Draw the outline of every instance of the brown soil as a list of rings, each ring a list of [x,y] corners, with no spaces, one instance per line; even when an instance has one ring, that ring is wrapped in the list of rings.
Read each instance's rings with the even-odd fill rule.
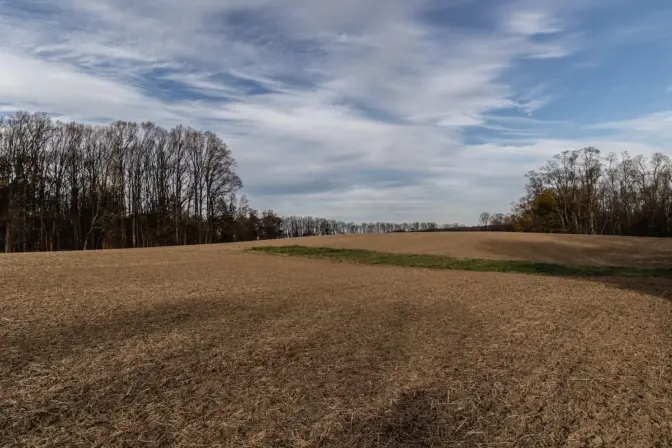
[[[672,238],[654,238],[543,234],[488,232],[438,232],[436,233],[407,233],[372,235],[327,236],[255,242],[250,244],[273,245],[298,245],[364,249],[387,252],[432,254],[466,258],[509,259],[556,263],[590,264],[630,266],[672,267]]]
[[[430,446],[483,447],[487,446],[658,447],[672,446],[672,303],[660,297],[602,282],[507,274],[440,271],[346,264],[239,252],[240,245],[98,252],[12,255],[0,257],[0,441],[2,446]]]

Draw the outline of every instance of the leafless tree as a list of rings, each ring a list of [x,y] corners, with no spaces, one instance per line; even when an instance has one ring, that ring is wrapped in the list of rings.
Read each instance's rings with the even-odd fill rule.
[[[479,219],[479,224],[484,227],[486,231],[488,230],[488,226],[490,222],[490,213],[488,212],[484,212],[480,214]]]

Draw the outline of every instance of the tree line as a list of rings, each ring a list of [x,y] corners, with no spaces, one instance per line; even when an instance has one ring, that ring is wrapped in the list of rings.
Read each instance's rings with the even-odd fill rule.
[[[55,121],[46,114],[19,112],[0,122],[0,252],[15,252],[128,248],[212,243],[318,235],[430,230],[440,228],[436,223],[421,222],[398,224],[377,222],[357,224],[311,217],[280,217],[271,210],[260,212],[252,208],[245,197],[236,197],[243,185],[236,171],[236,162],[226,144],[216,134],[182,126],[165,129],[150,122],[138,123],[118,121],[107,126],[99,126]]]
[[[400,223],[380,222],[358,223],[333,220],[321,218],[291,216],[282,218],[281,233],[284,237],[318,236],[322,235],[353,234],[389,233],[398,232],[416,232],[446,230],[463,227],[459,224],[446,224],[440,225],[434,222],[424,222]]]
[[[432,222],[393,223],[385,222],[357,223],[309,217],[282,217],[270,210],[260,212],[252,208],[245,196],[237,198],[243,185],[236,171],[237,165],[229,148],[216,134],[183,126],[166,129],[149,122],[139,124],[119,121],[105,127],[56,121],[46,115],[19,112],[0,122],[0,252],[14,252],[124,248],[213,243],[319,235],[381,233],[470,229],[458,224],[439,224]],[[526,194],[514,204],[511,213],[480,214],[480,230],[492,230],[650,236],[672,236],[672,162],[668,156],[658,153],[651,157],[609,154],[604,157],[595,147],[560,153],[540,168],[527,174]]]
[[[640,155],[632,156],[626,152],[619,155],[610,153],[605,156],[596,148],[589,147],[578,150],[562,152],[538,169],[527,174],[526,194],[514,204],[510,215],[499,214],[491,216],[487,213],[481,215],[480,224],[486,226],[508,226],[515,231],[636,236],[672,237],[672,162],[669,156],[657,153],[650,157]]]

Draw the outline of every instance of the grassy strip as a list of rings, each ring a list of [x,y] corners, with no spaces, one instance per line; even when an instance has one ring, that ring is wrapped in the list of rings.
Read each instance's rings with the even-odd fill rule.
[[[438,255],[388,253],[357,249],[344,249],[321,247],[289,246],[265,246],[249,248],[253,251],[268,253],[352,262],[366,264],[389,265],[409,267],[487,272],[500,272],[547,275],[552,276],[587,277],[632,277],[655,278],[672,278],[672,269],[662,268],[638,268],[634,267],[570,265],[524,261],[508,260],[473,259],[461,259]]]

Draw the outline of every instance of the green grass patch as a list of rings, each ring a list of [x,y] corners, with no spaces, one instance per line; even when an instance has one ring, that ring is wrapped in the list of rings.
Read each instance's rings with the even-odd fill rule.
[[[653,278],[672,278],[672,269],[664,268],[639,268],[635,267],[572,265],[511,260],[469,259],[464,259],[438,255],[389,253],[358,249],[345,249],[321,247],[289,246],[263,246],[250,248],[251,251],[258,252],[350,262],[365,264],[452,270],[474,271],[481,272],[500,272],[570,277],[630,277]]]

